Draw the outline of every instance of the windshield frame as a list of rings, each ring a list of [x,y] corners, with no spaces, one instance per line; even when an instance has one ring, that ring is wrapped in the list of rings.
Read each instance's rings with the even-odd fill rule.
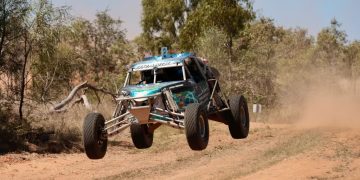
[[[163,66],[156,66],[151,68],[135,69],[131,68],[129,69],[124,83],[124,87],[129,85],[133,85],[135,84],[130,84],[131,80],[132,72],[139,72],[151,70],[154,71],[154,78],[152,83],[148,83],[151,84],[157,84],[156,81],[157,75],[156,71],[153,70],[158,69],[163,69],[176,67],[180,67],[182,68],[182,72],[183,80],[185,81],[187,79],[186,76],[186,72],[185,68],[184,63],[177,63],[175,64]]]

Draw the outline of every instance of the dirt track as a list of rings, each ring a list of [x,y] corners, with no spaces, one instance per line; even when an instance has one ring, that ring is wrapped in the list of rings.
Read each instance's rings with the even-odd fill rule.
[[[177,130],[166,128],[162,128],[156,133],[153,146],[147,150],[138,150],[133,147],[128,133],[124,133],[112,141],[107,154],[104,159],[95,161],[90,160],[83,154],[36,155],[32,154],[11,154],[0,156],[0,179],[123,179],[141,179],[145,178],[156,179],[280,179],[360,179],[360,131],[348,129],[297,128],[292,125],[282,124],[274,124],[252,123],[251,131],[248,140],[233,140],[230,136],[226,126],[216,123],[210,123],[210,140],[208,148],[201,152],[193,152],[187,147],[185,135]]]

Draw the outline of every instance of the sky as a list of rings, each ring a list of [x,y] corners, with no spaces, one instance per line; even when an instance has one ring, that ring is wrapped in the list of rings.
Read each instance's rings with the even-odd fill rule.
[[[308,29],[308,30],[311,35],[315,35],[324,27],[329,26],[330,22],[335,17],[342,25],[341,29],[346,31],[349,40],[360,40],[360,20],[357,19],[360,17],[360,0],[253,0],[254,4],[254,10],[261,16],[272,18],[277,25],[289,28],[294,28],[299,27]],[[141,19],[142,13],[141,0],[51,0],[55,6],[61,6],[66,5],[72,7],[71,14],[89,19],[94,19],[95,13],[107,9],[112,17],[121,19],[123,22],[122,28],[126,29],[127,38],[131,40],[132,39],[141,33]]]

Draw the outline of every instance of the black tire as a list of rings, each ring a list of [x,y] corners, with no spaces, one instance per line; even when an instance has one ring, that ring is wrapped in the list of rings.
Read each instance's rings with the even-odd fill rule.
[[[207,115],[205,109],[201,108],[200,104],[196,103],[193,103],[188,105],[185,110],[185,118],[184,122],[186,135],[188,144],[192,150],[203,150],[207,147],[209,139],[209,128]]]
[[[103,116],[99,113],[89,113],[86,117],[84,121],[83,128],[83,134],[84,146],[86,154],[90,159],[100,159],[104,157],[106,153],[107,149],[107,137],[103,135],[103,131],[105,124],[105,120]]]
[[[244,96],[234,96],[230,98],[229,103],[233,118],[229,118],[229,122],[228,124],[231,136],[235,139],[243,139],[247,137],[249,132],[250,123],[249,114],[247,103],[247,102]]]
[[[132,124],[130,128],[132,141],[136,148],[141,149],[145,149],[151,147],[153,142],[153,133],[149,131],[148,125]]]

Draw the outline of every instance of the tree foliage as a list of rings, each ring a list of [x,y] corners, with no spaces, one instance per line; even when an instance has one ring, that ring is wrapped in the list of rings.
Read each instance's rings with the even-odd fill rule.
[[[119,87],[120,82],[123,78],[122,74],[127,65],[133,57],[133,52],[132,47],[125,37],[125,31],[121,27],[121,20],[112,18],[106,11],[97,13],[93,22],[78,18],[72,18],[68,13],[68,7],[55,7],[47,0],[30,1],[12,0],[10,1],[1,1],[0,53],[0,65],[0,78],[1,76],[0,88],[4,99],[20,103],[19,109],[20,119],[23,119],[23,111],[24,101],[48,103],[59,98],[71,88],[76,83],[85,79],[91,82],[96,82],[100,86],[113,90]]]
[[[163,46],[171,47],[175,49],[188,50],[195,48],[197,38],[201,36],[205,31],[212,27],[219,29],[227,35],[228,41],[227,43],[231,43],[231,39],[237,35],[245,26],[248,22],[254,18],[254,14],[252,11],[252,6],[250,2],[246,0],[227,0],[223,1],[211,0],[178,0],[174,1],[156,0],[142,0],[143,10],[143,14],[142,21],[143,33],[138,41],[143,49],[156,53],[159,48]]]
[[[24,35],[26,32],[26,28],[25,24],[26,18],[29,12],[30,7],[27,1],[23,0],[3,0],[0,4],[0,57],[0,71],[1,83],[6,87],[2,92],[6,94],[6,98],[14,99],[11,97],[17,97],[19,91],[19,87],[17,81],[19,78],[19,73],[21,70],[21,66],[23,59],[23,49]],[[4,77],[6,74],[7,78]]]
[[[318,35],[317,38],[316,56],[315,60],[316,60],[318,64],[326,67],[330,66],[333,67],[337,66],[341,62],[343,58],[343,54],[346,41],[346,33],[340,29],[341,24],[335,19],[334,18],[331,22],[331,26],[323,29]]]
[[[23,32],[23,23],[28,13],[29,7],[29,3],[25,0],[2,0],[0,3],[0,40],[0,67],[4,67],[4,66],[9,64],[9,62],[5,62],[10,55],[14,55],[13,49],[9,47],[11,47],[11,42],[18,40]],[[1,68],[1,70],[6,70],[6,68]]]
[[[232,83],[232,87],[222,87],[229,93],[234,92],[240,92],[249,96],[252,102],[274,106],[284,99],[298,102],[303,98],[306,91],[304,85],[309,84],[313,84],[326,83],[330,85],[336,83],[339,78],[352,79],[354,90],[356,89],[356,83],[359,79],[359,42],[355,41],[348,44],[346,38],[345,32],[341,30],[340,24],[334,20],[330,24],[330,26],[323,29],[318,35],[316,42],[314,37],[310,36],[305,29],[286,29],[275,25],[272,19],[261,18],[249,24],[234,40],[234,58],[232,65],[231,82],[226,78],[222,78],[222,84]],[[227,58],[227,52],[224,46],[227,39],[226,33],[219,29],[208,29],[197,41],[197,51],[204,57],[208,58],[212,65],[219,69],[223,76],[227,73],[228,67],[224,66],[224,62]],[[300,92],[299,89],[305,89]]]
[[[194,43],[198,37],[202,36],[203,32],[209,28],[213,27],[217,28],[225,33],[228,39],[227,46],[232,47],[232,39],[240,33],[248,22],[254,18],[254,14],[252,11],[252,6],[250,2],[246,0],[226,0],[222,1],[212,0],[208,0],[206,1],[201,1],[197,2],[197,6],[195,10],[191,11],[188,15],[188,17],[184,26],[181,30],[180,39],[180,43],[183,49],[193,49],[195,44]]]
[[[140,45],[141,48],[156,53],[156,50],[162,46],[166,46],[174,49],[189,50],[195,50],[198,43],[196,43],[206,32],[208,29],[215,28],[226,34],[226,42],[221,48],[227,51],[228,57],[226,58],[227,62],[227,68],[226,72],[228,81],[232,81],[232,64],[235,59],[233,51],[233,40],[255,16],[254,12],[252,10],[252,4],[247,0],[226,0],[220,1],[216,0],[178,1],[169,1],[171,2],[159,1],[143,0],[143,4],[144,12],[142,21],[144,33],[137,41]],[[162,38],[156,38],[157,33]],[[230,83],[228,88],[231,89],[232,84]],[[168,9],[171,9],[171,13],[167,12]]]
[[[170,47],[178,41],[179,30],[181,29],[185,22],[186,5],[184,0],[175,0],[171,1],[161,0],[143,0],[142,3],[143,9],[142,22],[143,32],[142,37],[146,43],[143,44],[146,49],[154,52],[158,51],[159,47],[165,46]]]
[[[76,50],[76,58],[79,62],[79,64],[83,64],[81,70],[77,72],[81,80],[89,79],[111,89],[115,89],[123,78],[121,74],[123,73],[127,65],[134,57],[132,47],[125,38],[125,31],[121,29],[121,25],[122,21],[118,19],[114,19],[109,15],[107,11],[96,13],[96,19],[92,22],[82,19],[78,19],[72,22],[71,26],[67,28],[68,32],[68,35],[65,41],[69,43],[69,46]]]

